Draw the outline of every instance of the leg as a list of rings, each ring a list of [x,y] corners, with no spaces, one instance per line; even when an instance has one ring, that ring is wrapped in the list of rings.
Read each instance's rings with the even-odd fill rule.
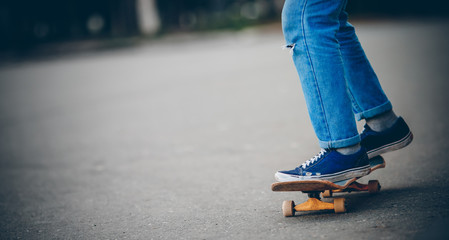
[[[349,95],[352,101],[354,112],[358,120],[375,117],[376,116],[391,110],[392,106],[381,87],[377,77],[369,62],[357,37],[353,26],[347,22],[348,18],[347,13],[343,10],[339,16],[340,28],[336,35],[340,46],[341,55],[343,59],[343,63],[345,71],[345,77],[347,82]]]
[[[344,5],[344,1],[308,0],[286,0],[283,11],[283,29],[286,42],[292,49],[294,62],[297,69],[303,90],[311,121],[322,148],[340,148],[350,146],[361,142],[356,126],[350,97],[348,94],[343,61],[336,35],[340,27],[339,17]]]
[[[329,1],[325,0],[286,0],[283,12],[283,27],[284,35],[289,47],[292,48],[293,59],[299,75],[311,121],[320,144],[323,149],[319,154],[293,170],[287,171],[280,171],[275,174],[275,178],[279,181],[312,180],[328,180],[334,182],[342,180],[364,176],[370,172],[368,157],[365,150],[359,147],[360,137],[357,130],[354,115],[345,77],[344,65],[340,50],[340,46],[336,36],[340,26],[339,17],[344,5],[344,0]],[[357,147],[349,153],[343,153],[339,150],[353,145]]]
[[[337,36],[340,46],[345,71],[345,75],[348,87],[348,92],[353,104],[353,110],[358,120],[366,119],[365,129],[361,136],[362,144],[366,149],[370,158],[384,153],[402,148],[408,145],[412,141],[413,136],[409,128],[403,119],[396,116],[392,110],[392,106],[381,87],[377,77],[367,58],[355,33],[354,27],[346,21],[349,19],[347,13],[343,10],[339,16],[340,27]]]

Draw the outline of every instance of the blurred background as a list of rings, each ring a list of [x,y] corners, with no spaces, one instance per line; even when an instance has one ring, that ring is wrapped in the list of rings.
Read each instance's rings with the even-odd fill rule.
[[[279,21],[283,0],[172,0],[168,1],[160,0],[70,0],[66,1],[48,0],[35,1],[27,0],[16,1],[10,0],[0,1],[0,56],[6,57],[12,54],[24,55],[29,54],[38,47],[50,43],[72,42],[74,41],[120,39],[132,37],[153,36],[181,31],[185,32],[214,30],[219,29],[240,29],[253,25]],[[353,0],[348,3],[347,9],[354,18],[401,18],[424,17],[444,17],[449,15],[449,6],[442,0],[430,0],[425,2],[414,0],[409,1],[405,0],[390,1],[386,0]],[[45,51],[51,53],[51,48]],[[119,40],[116,44],[121,45]]]

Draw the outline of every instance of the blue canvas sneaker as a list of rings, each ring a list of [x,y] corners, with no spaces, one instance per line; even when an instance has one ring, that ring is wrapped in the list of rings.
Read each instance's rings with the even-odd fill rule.
[[[320,153],[293,170],[285,171],[278,171],[275,175],[276,180],[280,182],[310,180],[326,180],[334,182],[357,177],[361,177],[370,173],[370,169],[369,160],[365,149],[362,147],[359,152],[349,155],[343,155],[333,149],[322,149]]]
[[[393,125],[393,126],[386,130],[381,132],[376,132],[372,130],[369,126],[365,124],[364,129],[361,134],[361,145],[366,148],[369,159],[384,153],[400,149],[410,144],[413,139],[413,135],[402,117],[399,117]]]

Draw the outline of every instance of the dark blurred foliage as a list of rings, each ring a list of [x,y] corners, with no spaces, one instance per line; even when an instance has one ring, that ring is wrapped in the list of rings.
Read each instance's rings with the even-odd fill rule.
[[[347,11],[351,14],[360,16],[391,17],[439,17],[449,17],[449,2],[445,0],[428,0],[424,1],[420,0],[349,0],[347,7]]]
[[[55,0],[41,0],[37,1],[21,0],[15,0],[7,1],[1,0],[0,5],[0,50],[5,50],[11,48],[20,50],[24,50],[40,43],[67,40],[134,35],[138,33],[136,15],[135,1],[131,0],[69,0],[65,1]]]
[[[5,50],[24,51],[42,43],[87,39],[135,36],[139,34],[136,0],[57,0],[1,0],[0,5],[0,52]],[[283,0],[156,0],[159,15],[161,22],[161,32],[174,31],[191,31],[228,28],[239,29],[249,25],[269,21],[279,21]],[[402,17],[449,16],[449,4],[442,0],[429,0],[425,1],[409,0],[350,0],[347,8],[349,13],[356,16],[391,17]]]
[[[283,0],[174,0],[170,1],[164,0],[158,0],[157,3],[164,30],[180,29],[185,30],[195,29],[196,30],[227,28],[234,28],[238,29],[248,25],[275,19],[279,16],[283,4]]]

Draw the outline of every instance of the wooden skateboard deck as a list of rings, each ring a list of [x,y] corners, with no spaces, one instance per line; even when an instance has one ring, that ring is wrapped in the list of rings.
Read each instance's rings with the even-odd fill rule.
[[[322,202],[320,199],[320,194],[322,193],[323,197],[331,197],[333,193],[340,192],[365,191],[372,193],[378,192],[380,189],[380,183],[376,180],[370,180],[368,184],[362,184],[357,182],[358,177],[336,182],[332,182],[325,180],[313,180],[282,182],[273,183],[271,186],[272,191],[283,191],[281,192],[290,191],[300,191],[308,194],[309,198],[306,202],[298,205],[295,205],[293,201],[284,201],[282,208],[284,216],[293,216],[296,211],[334,210],[336,213],[347,212],[344,204],[345,200],[344,198],[336,198],[333,203]],[[380,155],[370,159],[370,170],[371,172],[384,167],[386,165],[384,160]]]

